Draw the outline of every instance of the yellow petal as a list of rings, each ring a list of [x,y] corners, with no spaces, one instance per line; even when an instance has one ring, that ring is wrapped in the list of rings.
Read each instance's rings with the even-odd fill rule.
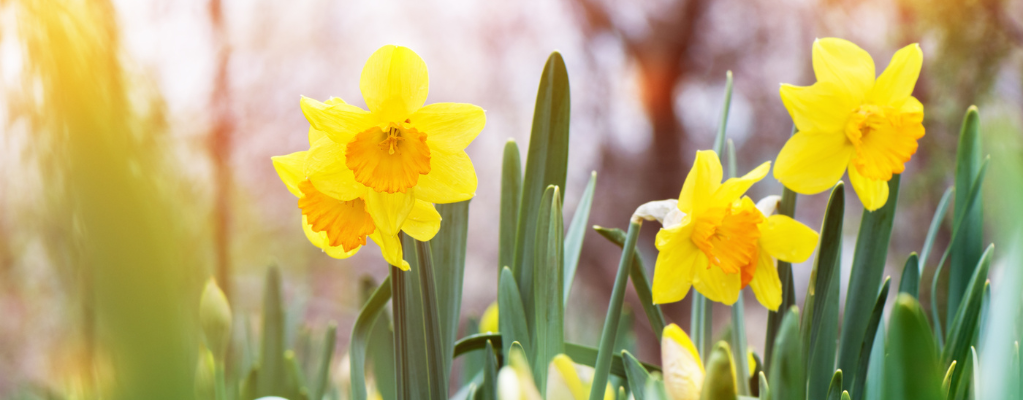
[[[760,249],[758,264],[753,277],[749,284],[757,299],[765,308],[776,312],[782,301],[782,285],[776,268],[775,261],[766,250]]]
[[[856,99],[856,103],[860,103],[871,89],[874,84],[876,73],[874,62],[868,53],[858,46],[846,40],[834,38],[817,39],[813,46],[812,56],[813,66],[817,80],[839,84],[847,94]]]
[[[360,80],[360,88],[368,107],[382,122],[402,122],[424,105],[428,92],[428,75],[426,63],[413,51],[404,47],[388,45],[382,47],[372,54],[363,68]]]
[[[308,138],[310,146],[311,146],[319,140],[327,136],[325,132],[318,130],[311,126],[310,127],[308,133]],[[342,99],[335,97],[331,97],[326,101],[322,103],[326,105],[331,106],[340,104],[347,105]]]
[[[307,221],[307,217],[303,215],[302,218],[302,224],[303,230],[306,236],[314,246],[318,247],[324,251],[329,256],[333,258],[342,259],[350,257],[358,252],[361,246],[356,247],[350,251],[346,252],[342,246],[329,246],[329,241],[326,232],[314,232],[311,225]]]
[[[356,106],[347,104],[339,99],[328,104],[306,97],[302,96],[300,101],[301,109],[312,127],[316,130],[321,131],[337,143],[347,143],[356,134],[374,125],[374,118],[370,113]]]
[[[855,149],[848,141],[844,134],[839,133],[799,132],[789,139],[779,154],[775,163],[774,174],[775,178],[791,190],[803,194],[816,194],[828,189],[835,185],[843,174],[851,158],[855,153]]]
[[[760,227],[760,246],[771,256],[784,262],[797,263],[806,261],[812,254],[818,242],[819,237],[818,233],[809,227],[785,215],[771,215]]]
[[[742,177],[728,179],[717,190],[714,195],[714,200],[716,204],[720,204],[729,203],[739,198],[755,183],[763,179],[770,170],[770,160],[762,164]]]
[[[415,201],[414,190],[410,189],[405,193],[400,192],[391,194],[372,191],[368,191],[365,198],[367,210],[369,212],[378,231],[381,231],[385,236],[396,235],[415,205]]]
[[[665,327],[662,334],[661,354],[662,360],[662,370],[665,389],[670,399],[675,400],[695,400],[700,398],[704,379],[705,371],[698,352],[686,333],[674,323]]]
[[[452,203],[471,199],[475,194],[477,187],[477,177],[471,160],[464,151],[450,153],[436,149],[431,152],[431,170],[429,174],[421,175],[416,190],[416,197],[425,201],[440,204]]]
[[[495,301],[486,309],[480,319],[479,328],[479,333],[500,332],[499,327],[499,313],[498,302]]]
[[[410,265],[403,258],[402,244],[399,238],[395,235],[385,235],[378,229],[368,237],[379,246],[383,257],[390,265],[395,266],[405,271],[410,270]]]
[[[706,269],[708,265],[708,260],[705,254],[695,246],[690,239],[694,225],[688,224],[660,230],[656,237],[655,244],[659,252],[655,266],[655,271],[652,286],[652,299],[655,304],[675,302],[684,298],[690,288],[694,269]]]
[[[298,188],[299,183],[307,178],[303,171],[307,156],[307,151],[299,151],[288,155],[271,157],[274,167],[280,178],[290,192],[297,197],[301,197],[302,193]]]
[[[589,395],[588,391],[581,381],[576,371],[575,366],[571,359],[567,356],[563,354],[558,354],[552,360],[548,368],[549,373],[546,388],[546,399],[584,400],[588,399]]]
[[[427,142],[430,147],[453,153],[464,150],[477,136],[485,126],[486,116],[483,109],[472,104],[456,103],[434,103],[421,108],[410,117],[410,123],[420,131],[427,134]]]
[[[354,174],[345,164],[345,145],[337,143],[328,138],[322,138],[311,146],[304,170],[305,174],[317,189],[321,192],[343,201],[365,196],[367,188],[355,180]]]
[[[715,192],[721,184],[723,173],[719,157],[714,151],[698,151],[694,163],[685,180],[680,194],[678,206],[679,210],[687,214],[699,213],[707,207],[709,195]]]
[[[922,65],[923,56],[919,45],[915,43],[903,48],[896,52],[887,68],[879,77],[870,95],[870,102],[877,105],[892,105],[903,100],[911,95],[919,76]]]
[[[710,300],[728,305],[732,305],[737,301],[742,285],[742,275],[740,272],[732,273],[725,273],[722,268],[713,267],[709,268],[696,268],[692,284],[693,288]]]
[[[410,236],[420,241],[429,241],[436,235],[441,225],[441,217],[432,204],[421,200],[416,200],[412,210],[408,215],[403,224],[401,230]]]
[[[850,182],[864,207],[869,211],[874,211],[884,206],[888,198],[889,190],[887,181],[870,179],[861,175],[855,166],[850,164],[848,169]]]
[[[810,86],[802,87],[784,84],[780,87],[780,96],[795,125],[799,131],[809,131],[833,133],[842,132],[850,114],[859,106],[859,102],[854,98],[845,94],[844,89],[835,83],[820,81]]]

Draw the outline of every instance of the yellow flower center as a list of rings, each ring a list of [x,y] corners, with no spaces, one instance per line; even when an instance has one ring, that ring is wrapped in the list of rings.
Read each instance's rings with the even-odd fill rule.
[[[390,123],[386,130],[376,126],[357,134],[346,146],[346,166],[353,171],[357,181],[379,192],[396,193],[403,192],[417,184],[419,175],[430,173],[430,150],[426,143],[427,135],[416,130],[407,121],[402,124]]]
[[[917,150],[917,139],[923,135],[922,124],[903,123],[906,118],[893,107],[864,104],[853,112],[845,128],[845,134],[855,148],[856,155],[851,162],[860,174],[870,179],[888,181],[894,173],[903,173],[905,164]]]
[[[370,215],[366,210],[366,203],[360,198],[348,201],[337,200],[317,190],[308,179],[299,183],[299,190],[304,194],[298,201],[298,205],[310,226],[314,232],[326,232],[331,247],[341,246],[346,253],[366,243],[366,236],[375,232],[375,225]]]
[[[717,266],[729,274],[742,272],[742,287],[746,286],[752,278],[755,271],[759,254],[759,241],[760,235],[759,224],[765,220],[762,214],[751,201],[743,201],[739,199],[725,207],[710,208],[696,219],[691,241],[708,257],[710,265]]]

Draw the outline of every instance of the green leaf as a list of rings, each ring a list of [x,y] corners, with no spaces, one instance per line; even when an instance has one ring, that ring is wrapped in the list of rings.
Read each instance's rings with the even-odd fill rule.
[[[954,191],[954,187],[950,186],[945,191],[940,200],[933,217],[926,236],[925,241],[920,253],[919,265],[921,269],[926,268],[926,262],[931,251],[938,232],[947,213],[951,198]]]
[[[468,336],[456,342],[453,356],[457,357],[471,351],[480,350],[484,348],[486,341],[491,341],[495,347],[503,341],[501,334],[489,333]],[[598,350],[591,347],[565,342],[565,354],[571,358],[576,364],[594,366],[598,357]],[[611,361],[610,373],[618,376],[622,378],[626,378],[626,373],[622,358],[619,354],[615,354]],[[643,367],[651,372],[661,372],[661,367],[652,364],[642,363]]]
[[[659,344],[664,327],[667,325],[663,314],[660,305],[654,304],[652,298],[651,282],[647,275],[647,271],[643,262],[643,258],[638,249],[635,248],[632,263],[630,269],[630,280],[638,298],[643,307],[652,330]],[[615,228],[604,228],[597,225],[592,228],[607,239],[621,248],[624,246],[626,235],[622,230]]]
[[[432,252],[429,243],[417,241],[409,236],[403,236],[403,242],[411,242],[415,245],[416,264],[410,263],[416,269],[408,271],[419,287],[420,299],[417,310],[421,310],[423,323],[422,328],[422,335],[425,340],[425,360],[428,371],[416,371],[412,373],[423,373],[427,375],[432,399],[446,399],[448,395],[448,389],[450,357],[445,345],[444,330],[445,321],[442,320],[439,310],[439,302],[435,279],[436,274],[433,264]]]
[[[392,333],[390,316],[385,309],[375,321],[371,335],[368,340],[368,347],[365,352],[365,357],[372,365],[374,378],[379,394],[383,400],[393,400],[397,398],[396,388],[395,367],[394,333]],[[350,349],[350,358],[354,354]]]
[[[630,224],[616,276],[599,344],[599,349],[591,388],[602,388],[606,385],[616,342],[616,336],[627,284],[629,268],[634,256],[635,245],[641,228],[642,220],[633,220]],[[601,400],[603,395],[598,389],[590,392],[590,400]]]
[[[797,307],[793,306],[785,315],[778,333],[775,344],[775,354],[771,361],[769,372],[770,398],[774,400],[797,399],[806,399],[806,377],[804,367],[803,351],[801,344],[799,325],[799,313]]]
[[[701,393],[701,400],[722,400],[737,399],[737,389],[735,386],[736,379],[734,366],[732,363],[732,355],[728,344],[724,341],[721,341],[716,344],[714,349],[708,359],[706,374]]]
[[[777,311],[770,311],[768,314],[768,321],[766,333],[764,359],[764,363],[767,367],[771,365],[776,337],[781,325],[783,319],[787,310],[795,304],[795,292],[791,264],[778,259],[777,264],[777,268],[783,291],[782,302]],[[797,194],[789,189],[784,187],[782,196],[778,206],[777,214],[793,217],[796,203]],[[793,135],[795,132],[795,127],[793,127]]]
[[[482,352],[478,353],[474,352],[466,355],[461,366],[461,385],[464,386],[469,384],[474,379],[476,374],[484,369],[485,356]],[[471,317],[466,320],[465,331],[469,334],[474,334],[480,332],[478,319]]]
[[[663,382],[659,379],[654,378],[646,380],[646,387],[643,389],[645,400],[672,400],[667,394]]]
[[[759,396],[758,396],[760,400],[766,400],[770,398],[770,391],[767,378],[763,371],[758,374],[759,386]]]
[[[871,316],[867,323],[864,338],[859,355],[858,368],[848,380],[853,380],[852,392],[855,399],[859,400],[864,398],[866,380],[874,376],[874,369],[881,370],[883,366],[883,351],[884,344],[883,340],[877,341],[878,337],[883,339],[883,329],[879,330],[886,302],[890,288],[890,277],[886,277],[876,298]],[[875,365],[873,350],[880,347],[882,361],[878,361],[881,365]],[[877,399],[878,397],[868,397],[868,399]],[[871,370],[868,375],[868,366]]]
[[[504,148],[502,168],[499,239],[499,268],[512,266],[514,261],[516,233],[518,222],[519,203],[521,199],[522,169],[519,149],[514,139],[509,139]]]
[[[564,276],[563,280],[564,284],[564,304],[567,305],[571,289],[577,269],[581,253],[583,241],[585,234],[594,194],[597,174],[594,171],[579,201],[565,237],[564,252]]]
[[[894,175],[888,183],[889,196],[885,205],[873,212],[864,210],[857,239],[845,305],[842,327],[838,367],[844,371],[857,371],[861,346],[865,337],[866,323],[870,316],[873,306],[868,299],[874,299],[882,278],[889,245],[898,197],[901,175]],[[847,380],[845,385],[852,385]]]
[[[859,396],[856,391],[852,392],[858,398],[872,400],[883,399],[885,375],[885,333],[884,329],[876,329],[874,338],[869,357],[869,366],[865,369],[866,373],[866,378],[863,382],[864,388]],[[857,376],[857,381],[861,380]]]
[[[836,370],[834,373],[829,386],[827,394],[827,400],[840,400],[843,392],[844,392],[842,388],[843,375],[841,370]]]
[[[543,197],[545,206],[540,208],[540,217],[538,221],[533,266],[534,312],[533,359],[533,371],[540,393],[546,393],[547,367],[551,360],[564,349],[564,339],[563,268],[563,225],[559,187],[549,186]]]
[[[726,142],[726,129],[733,89],[733,75],[730,70],[726,72],[726,81],[724,97],[724,102],[722,108],[718,129],[713,149],[717,154],[723,154]]]
[[[407,273],[393,266],[389,266],[392,296],[394,353],[395,357],[395,368],[394,379],[396,391],[395,400],[409,400],[413,391],[420,393],[427,393],[429,382],[423,375],[428,372],[421,370],[427,368],[425,360],[424,349],[426,342],[422,339],[425,335],[410,332],[413,328],[422,326],[421,316],[416,313],[413,301],[408,298],[413,297],[411,292],[417,288],[407,281],[411,280]],[[403,252],[406,258],[413,258],[408,261],[412,269],[418,270],[418,266],[413,265],[415,251],[403,242]],[[410,342],[419,339],[414,343]],[[413,372],[418,370],[422,372]]]
[[[428,245],[433,259],[433,275],[436,292],[438,320],[440,326],[441,342],[440,354],[451,354],[459,326],[467,240],[469,205],[468,201],[446,204],[439,204],[435,206],[443,221],[438,232]],[[451,368],[451,359],[444,356],[444,377],[449,375]]]
[[[974,201],[969,198],[971,189],[974,183],[981,178],[980,173],[984,163],[982,153],[978,109],[971,105],[964,117],[958,143],[956,162],[954,219],[961,222],[961,232],[950,245],[952,249],[949,270],[947,301],[948,305],[947,315],[951,316],[956,314],[960,304],[968,289],[966,285],[983,252],[983,220],[982,201],[976,201],[976,205],[970,206]],[[948,319],[948,330],[952,329],[952,320]],[[978,199],[982,196],[978,193]]]
[[[950,384],[948,392],[949,394],[947,398],[957,400],[967,400],[971,399],[971,395],[972,379],[957,379],[956,376],[972,377],[974,375],[975,361],[972,357],[967,357],[962,364],[962,367],[952,371],[953,376],[950,380]]]
[[[644,391],[636,389],[646,387],[646,382],[650,379],[650,375],[640,362],[627,351],[622,351],[622,358],[624,362],[626,375],[629,387],[634,389],[633,394],[636,400],[645,400],[645,395]]]
[[[819,245],[807,292],[804,309],[802,329],[804,353],[807,358],[808,390],[809,398],[819,399],[826,397],[829,391],[828,382],[835,368],[835,351],[838,332],[842,230],[844,211],[844,185],[840,180],[832,190],[822,226]]]
[[[987,281],[994,246],[990,245],[979,260],[977,267],[973,269],[973,274],[966,286],[967,291],[963,300],[962,304],[952,321],[946,344],[942,352],[943,365],[950,365],[953,360],[964,360],[969,354],[969,349],[973,342],[979,320],[985,285]],[[958,378],[953,374],[953,382]]]
[[[484,355],[485,360],[484,373],[484,379],[482,389],[483,392],[482,399],[487,400],[495,400],[497,397],[497,382],[498,364],[492,343],[487,340]]]
[[[264,296],[262,348],[259,365],[259,370],[255,396],[259,397],[279,395],[287,395],[287,367],[284,359],[285,347],[285,317],[282,296],[280,272],[278,266],[271,266],[267,271]]]
[[[732,345],[736,350],[733,355],[733,361],[736,367],[737,371],[742,371],[738,380],[738,393],[745,396],[751,394],[750,384],[750,380],[746,373],[749,369],[747,354],[746,331],[744,317],[744,300],[741,293],[736,302],[731,308],[731,320],[732,326],[730,339]]]
[[[920,276],[919,259],[916,253],[914,252],[910,254],[910,255],[905,264],[901,279],[900,280],[899,293],[909,294],[915,298],[919,298],[919,284]]]
[[[910,295],[900,294],[897,298],[891,314],[886,347],[887,352],[884,383],[886,400],[941,400],[941,375],[934,339],[927,320],[917,300]]]
[[[525,349],[531,349],[530,334],[527,326],[525,313],[518,289],[511,271],[508,267],[504,267],[501,272],[498,297],[499,321],[500,336],[504,344],[502,348],[502,353],[507,359],[512,342],[517,342]],[[531,354],[528,350],[526,354]]]
[[[548,185],[565,188],[569,145],[570,93],[567,70],[561,55],[555,51],[549,57],[543,71],[538,91],[527,157],[519,209],[512,271],[518,285],[529,327],[533,328],[533,266],[539,210],[543,206],[542,197]]]
[[[952,376],[952,375],[955,370],[956,365],[957,361],[954,360],[949,367],[942,381],[942,391],[947,399]]]
[[[314,376],[315,380],[311,388],[310,398],[314,400],[320,400],[323,398],[330,381],[330,368],[336,343],[336,334],[337,328],[336,323],[331,322],[326,330],[323,341],[323,348],[320,353],[320,362],[318,367]]]

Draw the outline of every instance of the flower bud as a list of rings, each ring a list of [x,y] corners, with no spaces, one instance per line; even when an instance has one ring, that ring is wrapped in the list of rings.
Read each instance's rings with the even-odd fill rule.
[[[231,309],[226,297],[212,277],[206,283],[200,302],[200,322],[207,345],[216,358],[222,359],[225,355],[230,340],[232,320]]]
[[[213,400],[215,397],[215,363],[213,355],[209,350],[204,348],[200,352],[198,359],[198,364],[196,369],[194,385],[197,400]]]

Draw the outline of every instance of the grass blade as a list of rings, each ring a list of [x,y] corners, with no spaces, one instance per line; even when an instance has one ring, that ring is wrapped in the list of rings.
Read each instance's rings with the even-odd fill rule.
[[[894,175],[888,183],[889,189],[889,198],[884,206],[873,212],[864,210],[855,248],[843,319],[838,367],[844,371],[856,371],[861,347],[864,340],[866,323],[870,316],[873,306],[867,299],[873,299],[882,280],[897,203],[901,175]],[[845,385],[852,385],[846,380]]]
[[[559,188],[551,185],[543,195],[545,206],[540,208],[540,218],[538,219],[535,250],[535,259],[533,265],[534,313],[534,322],[533,341],[534,347],[532,367],[537,386],[541,393],[546,393],[547,369],[550,362],[555,356],[563,352],[564,335],[563,272],[563,224]]]
[[[777,335],[775,346],[776,353],[771,362],[769,372],[770,398],[775,400],[806,399],[806,382],[799,328],[799,313],[797,308],[794,306],[787,311]]]
[[[500,336],[502,340],[502,353],[507,359],[512,342],[518,342],[526,350],[526,354],[532,354],[530,351],[531,347],[530,334],[527,327],[525,313],[517,285],[510,269],[506,267],[502,269],[499,286],[498,300]],[[455,355],[459,354],[456,349]]]
[[[891,315],[886,347],[887,353],[885,371],[886,375],[884,384],[886,400],[941,400],[941,378],[934,340],[926,317],[917,300],[910,295],[900,294],[897,298]]]
[[[539,86],[533,119],[519,209],[512,271],[518,285],[530,329],[533,329],[533,267],[536,239],[538,212],[542,205],[542,196],[548,186],[553,185],[561,188],[565,187],[569,146],[570,94],[567,70],[562,56],[555,51],[549,57],[544,68]]]
[[[504,148],[502,168],[499,239],[499,268],[512,266],[514,260],[516,233],[518,221],[519,203],[521,199],[522,171],[519,148],[513,139],[509,139]]]
[[[428,245],[432,253],[433,275],[436,291],[437,307],[442,343],[440,354],[445,355],[443,371],[451,372],[451,360],[450,355],[457,336],[457,331],[459,326],[468,229],[469,201],[448,204],[439,204],[435,206],[443,221],[438,232]]]
[[[967,289],[967,284],[983,252],[983,219],[982,202],[978,201],[972,207],[969,193],[974,183],[981,178],[980,175],[984,162],[982,154],[978,111],[975,106],[970,106],[964,117],[958,142],[956,162],[954,220],[961,221],[959,229],[963,232],[949,245],[952,249],[949,267],[949,283],[947,297],[947,316],[955,315]],[[951,318],[946,326],[951,329]],[[978,193],[978,198],[982,195]]]
[[[634,251],[643,220],[632,220],[630,224],[615,280],[607,313],[600,340],[592,386],[596,388],[602,388],[606,385],[611,364],[618,327],[628,278],[628,270],[634,255]],[[598,390],[592,390],[590,396],[590,400],[600,400],[603,394]]]
[[[915,299],[919,297],[919,286],[920,276],[919,259],[916,253],[912,252],[907,260],[900,280],[899,293],[904,293],[912,295]]]
[[[867,323],[867,327],[860,353],[856,371],[851,371],[855,374],[849,376],[848,380],[853,381],[852,392],[854,399],[859,400],[863,399],[866,388],[866,381],[876,375],[874,369],[883,370],[883,328],[878,333],[890,287],[891,277],[887,277],[882,285],[878,295],[870,318]],[[882,361],[873,360],[874,355],[872,351],[879,345]],[[878,399],[879,397],[868,397],[868,399]]]
[[[804,353],[807,358],[807,371],[809,383],[808,396],[816,399],[825,398],[829,393],[828,381],[835,369],[835,351],[838,332],[842,230],[844,213],[844,185],[840,180],[832,190],[822,226],[817,255],[811,275],[804,307],[803,341],[804,345]]]
[[[659,344],[662,332],[664,328],[667,324],[660,306],[653,303],[652,298],[651,282],[647,275],[647,271],[643,262],[643,258],[638,249],[635,249],[632,264],[630,268],[630,280],[647,317],[652,330]],[[624,246],[626,235],[622,230],[615,228],[604,228],[597,225],[592,228],[607,239],[621,248]]]
[[[577,269],[581,253],[583,241],[585,234],[594,195],[597,173],[594,171],[579,201],[565,237],[564,252],[564,291],[564,304],[567,305],[571,289]]]

